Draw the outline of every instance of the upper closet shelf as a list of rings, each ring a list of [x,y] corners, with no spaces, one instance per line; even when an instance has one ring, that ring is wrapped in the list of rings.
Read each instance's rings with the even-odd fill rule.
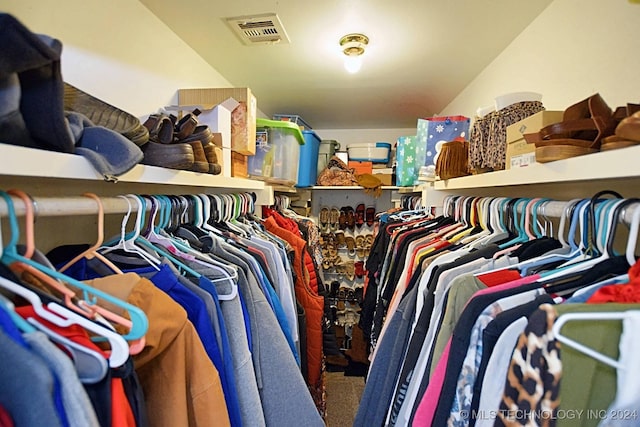
[[[435,181],[434,190],[449,190],[521,185],[568,182],[607,179],[640,177],[640,146],[601,152],[548,163],[536,163],[525,167],[493,172],[441,181]]]
[[[360,190],[364,189],[364,187],[358,186],[314,186],[310,188],[313,190]],[[399,188],[400,187],[394,186],[381,186],[382,190],[398,190]]]
[[[83,156],[28,148],[6,144],[0,144],[0,175],[34,177],[103,181],[104,179]],[[263,182],[237,178],[232,178],[164,168],[152,166],[136,165],[132,170],[118,177],[119,182],[201,187],[252,190],[261,190],[265,188]]]

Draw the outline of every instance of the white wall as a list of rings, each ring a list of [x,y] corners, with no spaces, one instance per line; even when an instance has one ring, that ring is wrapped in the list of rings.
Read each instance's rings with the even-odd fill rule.
[[[443,110],[441,114],[464,114],[472,118],[477,108],[492,104],[495,96],[510,92],[531,91],[543,94],[542,102],[548,110],[562,110],[598,91],[611,108],[631,102],[640,103],[640,80],[638,72],[640,68],[640,5],[624,0],[555,0],[466,88]]]
[[[64,45],[61,63],[64,80],[97,97],[139,117],[149,114],[166,105],[177,104],[177,89],[196,87],[230,87],[231,84],[137,0],[4,0],[0,6],[0,10],[12,14],[33,32],[45,34],[59,39]]]

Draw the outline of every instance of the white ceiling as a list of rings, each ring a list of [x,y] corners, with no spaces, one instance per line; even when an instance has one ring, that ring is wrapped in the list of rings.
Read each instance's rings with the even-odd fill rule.
[[[269,116],[275,113],[300,115],[315,129],[370,129],[415,127],[416,118],[437,114],[521,32],[553,0],[316,0],[140,0],[158,17],[236,87],[250,87],[257,97],[259,110]],[[245,46],[225,23],[224,18],[264,13],[277,13],[290,39],[290,44]],[[348,75],[343,66],[343,56],[338,43],[341,36],[354,32],[365,33],[370,40],[360,73]],[[162,60],[170,59],[171,53],[162,51],[161,46],[153,46]]]

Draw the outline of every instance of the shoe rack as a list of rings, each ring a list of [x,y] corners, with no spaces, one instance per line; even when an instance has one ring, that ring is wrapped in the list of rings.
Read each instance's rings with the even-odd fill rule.
[[[323,264],[320,268],[320,274],[330,293],[329,301],[334,315],[333,321],[339,346],[348,354],[355,349],[352,347],[360,345],[352,339],[357,333],[363,292],[365,272],[365,264],[374,235],[375,229],[374,215],[398,206],[403,195],[409,193],[419,194],[419,189],[390,186],[382,186],[382,194],[377,198],[366,192],[359,186],[317,186],[310,188],[297,190],[298,204],[308,206],[310,215],[320,227],[322,239]]]

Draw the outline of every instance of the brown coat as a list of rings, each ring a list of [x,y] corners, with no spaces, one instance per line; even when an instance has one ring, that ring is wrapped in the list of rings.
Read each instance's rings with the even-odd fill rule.
[[[147,316],[149,323],[149,328],[145,336],[145,345],[142,351],[133,357],[136,371],[144,392],[149,422],[153,427],[198,426],[230,426],[227,409],[218,372],[208,357],[194,327],[188,319],[185,310],[149,281],[133,273],[127,273],[88,281],[90,285],[126,301],[142,309]],[[101,305],[108,306],[106,302],[100,301]]]

